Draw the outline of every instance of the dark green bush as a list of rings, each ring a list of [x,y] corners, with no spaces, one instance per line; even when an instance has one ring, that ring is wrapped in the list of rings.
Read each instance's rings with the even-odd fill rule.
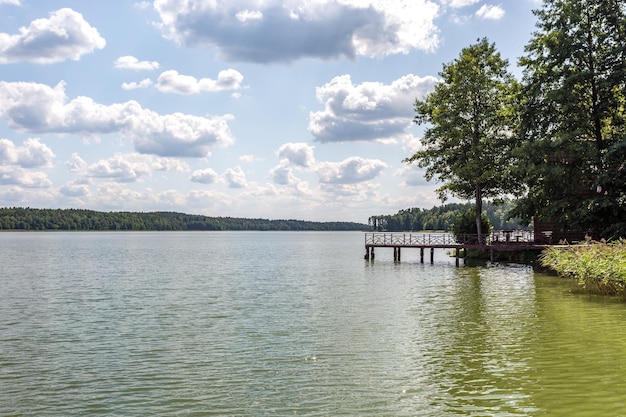
[[[478,233],[474,210],[465,210],[455,218],[451,231],[454,236],[458,238],[462,235],[466,235],[470,234],[474,235]],[[487,217],[483,214],[481,217],[482,234],[488,234],[490,231],[490,223]]]

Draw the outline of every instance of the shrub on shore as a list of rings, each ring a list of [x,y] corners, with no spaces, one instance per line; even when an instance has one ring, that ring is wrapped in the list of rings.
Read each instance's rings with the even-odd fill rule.
[[[626,239],[622,239],[609,243],[591,242],[565,247],[552,247],[545,250],[540,257],[541,265],[554,271],[560,276],[573,278],[578,281],[581,291],[588,294],[626,297]]]

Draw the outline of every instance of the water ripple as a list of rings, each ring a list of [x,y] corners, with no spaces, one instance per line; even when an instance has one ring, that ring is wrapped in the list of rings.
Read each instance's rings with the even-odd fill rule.
[[[378,252],[376,263],[363,263],[361,234],[289,233],[1,233],[0,242],[0,360],[0,415],[39,416],[94,415],[111,416],[160,415],[229,416],[449,416],[620,415],[626,392],[624,379],[626,336],[622,331],[625,306],[569,295],[566,282],[534,274],[529,268],[512,266],[454,267],[454,261],[439,252],[433,265],[420,263],[415,254],[405,253],[399,265]]]

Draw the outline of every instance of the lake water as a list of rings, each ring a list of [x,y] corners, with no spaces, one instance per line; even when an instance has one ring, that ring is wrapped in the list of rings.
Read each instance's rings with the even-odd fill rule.
[[[436,250],[434,264],[419,262],[419,251],[403,250],[401,263],[394,263],[392,250],[378,249],[375,262],[365,262],[363,233],[299,232],[144,232],[0,233],[0,416],[169,416],[604,416],[626,416],[626,305],[569,293],[569,281],[537,274],[524,265],[459,266],[441,250]]]

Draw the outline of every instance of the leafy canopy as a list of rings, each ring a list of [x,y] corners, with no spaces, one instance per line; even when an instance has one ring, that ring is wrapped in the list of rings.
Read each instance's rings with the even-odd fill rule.
[[[459,57],[451,63],[444,65],[440,74],[442,81],[436,85],[435,90],[423,100],[416,99],[414,123],[429,125],[422,140],[422,149],[403,161],[410,163],[417,162],[420,167],[426,167],[427,180],[437,179],[445,183],[439,188],[440,198],[445,199],[446,192],[463,199],[475,197],[476,189],[480,188],[483,198],[496,197],[516,189],[517,185],[508,171],[511,161],[511,151],[516,144],[513,134],[515,130],[514,94],[518,86],[511,74],[507,72],[508,62],[501,58],[494,45],[483,38],[478,43],[463,49]]]
[[[524,70],[523,88],[522,125],[524,144],[519,155],[521,172],[528,187],[528,195],[520,201],[514,213],[528,219],[538,216],[561,225],[564,229],[573,228],[607,236],[626,233],[626,141],[626,18],[626,4],[621,0],[545,0],[542,9],[534,11],[538,18],[537,30],[526,47],[526,55],[519,61]]]
[[[436,85],[435,90],[422,100],[417,99],[415,103],[415,123],[428,125],[422,140],[422,149],[403,161],[409,163],[415,162],[426,171],[425,175],[428,180],[436,179],[444,183],[438,190],[440,198],[444,201],[448,193],[463,199],[476,199],[476,222],[480,232],[480,219],[483,198],[498,197],[518,189],[519,185],[515,180],[510,169],[512,162],[512,151],[517,144],[515,134],[517,122],[515,100],[519,86],[508,70],[508,62],[501,58],[494,45],[484,38],[461,51],[459,57],[449,64],[445,64],[440,74],[442,81]]]

